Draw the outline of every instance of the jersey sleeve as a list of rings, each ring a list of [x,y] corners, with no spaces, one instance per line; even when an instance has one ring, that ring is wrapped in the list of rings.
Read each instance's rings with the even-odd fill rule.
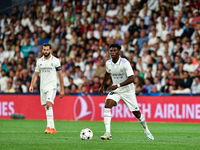
[[[56,62],[55,66],[56,70],[56,71],[60,71],[61,69],[61,65],[59,59],[57,59]]]
[[[110,69],[108,67],[108,63],[106,61],[106,72],[109,73],[110,73]]]
[[[127,77],[128,77],[132,75],[134,75],[133,69],[132,68],[129,62],[127,61],[124,65],[125,73],[126,71]]]
[[[39,62],[37,60],[36,65],[35,72],[40,72]]]

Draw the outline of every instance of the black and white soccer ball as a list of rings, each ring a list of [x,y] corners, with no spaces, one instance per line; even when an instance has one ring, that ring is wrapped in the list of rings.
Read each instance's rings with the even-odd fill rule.
[[[93,137],[93,133],[91,129],[87,128],[83,129],[82,130],[80,133],[80,138],[83,140],[91,140]]]

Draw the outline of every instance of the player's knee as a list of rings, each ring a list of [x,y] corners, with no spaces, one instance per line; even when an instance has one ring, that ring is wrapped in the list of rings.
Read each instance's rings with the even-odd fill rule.
[[[135,117],[139,119],[141,116],[141,112],[139,111],[134,111],[132,112],[135,116]]]
[[[107,99],[105,104],[105,108],[112,108],[115,104],[116,106],[116,102],[110,99]]]
[[[46,104],[46,108],[49,109],[47,108],[52,107],[52,103],[47,101]]]
[[[112,106],[108,104],[105,104],[105,108],[112,108]]]

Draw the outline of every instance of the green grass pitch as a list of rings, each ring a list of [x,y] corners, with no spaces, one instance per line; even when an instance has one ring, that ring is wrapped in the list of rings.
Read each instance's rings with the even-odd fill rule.
[[[43,134],[46,126],[46,120],[0,120],[0,150],[26,150],[30,149],[37,150],[52,150],[50,149],[59,150],[89,150],[87,149],[96,150],[136,150],[138,149],[145,150],[200,150],[200,124],[190,123],[163,123],[147,122],[150,130],[154,136],[155,140],[151,142],[145,135],[141,126],[138,122],[115,122],[113,121],[111,125],[112,129],[111,128],[113,139],[111,140],[101,140],[100,136],[104,134],[105,130],[103,121],[55,121],[56,128],[57,130],[57,134]],[[90,128],[93,132],[94,135],[92,140],[85,141],[80,139],[80,131],[84,128]]]

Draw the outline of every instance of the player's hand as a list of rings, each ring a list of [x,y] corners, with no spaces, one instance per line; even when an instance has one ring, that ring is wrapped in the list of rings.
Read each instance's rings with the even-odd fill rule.
[[[113,86],[109,86],[107,89],[108,92],[110,92],[118,88],[117,85],[111,85]]]
[[[102,86],[99,88],[99,92],[102,96],[104,92],[104,88]]]
[[[31,85],[29,88],[29,92],[33,93],[33,87]]]
[[[61,90],[59,94],[61,99],[63,96],[64,98],[64,90]]]

